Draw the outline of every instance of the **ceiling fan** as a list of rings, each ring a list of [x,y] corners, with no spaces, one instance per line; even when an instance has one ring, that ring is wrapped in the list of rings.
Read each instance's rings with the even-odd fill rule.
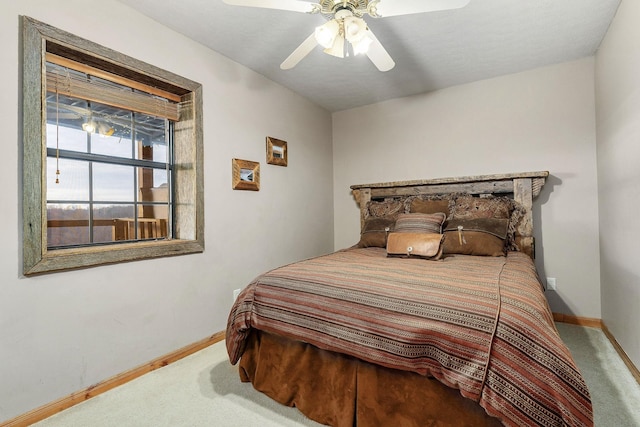
[[[241,6],[276,9],[314,14],[320,13],[329,19],[326,23],[316,28],[312,34],[281,63],[280,68],[286,70],[294,67],[318,45],[323,47],[325,53],[342,58],[349,55],[349,45],[353,54],[366,54],[376,67],[383,72],[391,70],[395,65],[394,61],[367,25],[363,18],[365,14],[375,18],[421,13],[461,8],[467,5],[471,0],[320,0],[316,3],[297,0],[223,0],[226,4]]]

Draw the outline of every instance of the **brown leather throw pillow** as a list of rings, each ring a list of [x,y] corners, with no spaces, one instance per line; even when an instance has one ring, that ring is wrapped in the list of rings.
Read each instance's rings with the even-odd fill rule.
[[[399,257],[417,257],[436,260],[440,258],[442,254],[442,245],[443,235],[435,233],[411,233],[405,232],[403,233],[389,233],[387,240],[387,255]]]
[[[505,240],[507,235],[508,219],[482,218],[477,219],[459,220],[452,220],[446,225],[444,233],[445,237],[443,245],[443,254],[457,254],[487,256],[505,256]]]
[[[387,235],[389,231],[393,231],[395,222],[395,219],[387,217],[382,218],[369,218],[364,221],[360,240],[357,246],[361,248],[374,247],[380,247],[385,248],[387,244]]]

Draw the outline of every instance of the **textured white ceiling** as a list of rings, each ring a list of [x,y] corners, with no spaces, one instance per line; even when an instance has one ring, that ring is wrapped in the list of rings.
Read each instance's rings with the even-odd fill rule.
[[[287,87],[332,112],[373,103],[388,99],[431,91],[447,87],[586,57],[594,54],[603,38],[621,0],[473,0],[463,9],[376,19],[364,16],[369,26],[396,62],[395,68],[385,73],[378,71],[368,58],[360,56],[341,59],[324,54],[319,46],[293,69],[284,71],[279,68],[280,63],[326,19],[321,16],[267,9],[230,6],[218,0],[118,0],[164,25]]]

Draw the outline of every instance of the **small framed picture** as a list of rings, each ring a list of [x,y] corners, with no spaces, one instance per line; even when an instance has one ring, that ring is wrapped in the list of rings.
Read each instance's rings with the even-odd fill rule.
[[[256,162],[238,159],[233,158],[232,161],[232,188],[235,190],[244,190],[259,191],[260,183],[260,164]]]
[[[267,163],[286,167],[288,163],[288,157],[287,142],[271,137],[266,137]]]

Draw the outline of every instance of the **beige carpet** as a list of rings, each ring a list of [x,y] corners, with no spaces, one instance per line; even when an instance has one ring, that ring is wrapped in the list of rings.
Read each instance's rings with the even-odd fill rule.
[[[236,368],[229,364],[223,341],[166,367],[152,372],[118,388],[105,393],[36,424],[37,427],[74,427],[131,426],[176,427],[180,426],[251,427],[278,427],[321,426],[307,419],[295,409],[282,406],[254,390],[250,384],[240,383]],[[640,427],[640,388],[601,330],[564,324],[557,324],[561,335],[571,350],[583,374],[592,394],[597,427]]]

